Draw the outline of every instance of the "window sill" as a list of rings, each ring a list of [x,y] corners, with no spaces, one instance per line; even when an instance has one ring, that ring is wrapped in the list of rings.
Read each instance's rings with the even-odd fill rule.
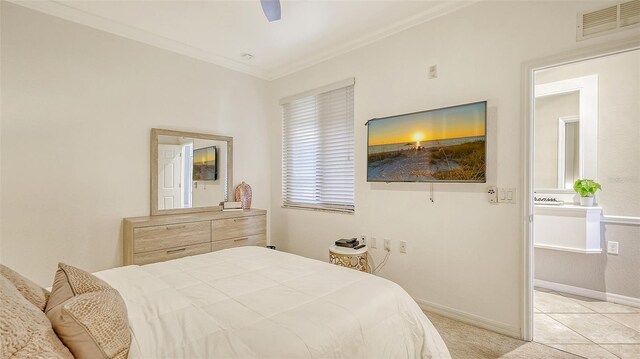
[[[323,212],[335,213],[338,214],[353,215],[355,214],[355,210],[337,209],[321,208],[309,206],[302,206],[286,205],[282,205],[281,208],[288,209],[297,209],[310,211]]]

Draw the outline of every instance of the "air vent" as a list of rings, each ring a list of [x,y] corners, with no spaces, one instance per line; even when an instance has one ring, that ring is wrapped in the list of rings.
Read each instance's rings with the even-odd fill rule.
[[[632,1],[620,4],[620,26],[625,27],[640,24],[640,0]]]
[[[640,0],[633,0],[593,11],[580,13],[578,15],[577,38],[578,41],[601,35],[615,32],[640,25]]]

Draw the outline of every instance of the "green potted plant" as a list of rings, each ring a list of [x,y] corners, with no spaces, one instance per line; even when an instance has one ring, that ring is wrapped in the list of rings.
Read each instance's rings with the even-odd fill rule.
[[[594,196],[597,190],[601,190],[601,185],[593,180],[589,179],[579,179],[575,181],[573,188],[580,196],[580,204],[583,206],[593,206],[594,202]]]

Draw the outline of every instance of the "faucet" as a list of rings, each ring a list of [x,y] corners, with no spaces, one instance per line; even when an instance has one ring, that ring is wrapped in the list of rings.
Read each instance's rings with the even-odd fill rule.
[[[545,202],[551,204],[562,204],[563,202],[564,201],[559,201],[555,198],[551,197],[538,197],[534,196],[534,202]]]

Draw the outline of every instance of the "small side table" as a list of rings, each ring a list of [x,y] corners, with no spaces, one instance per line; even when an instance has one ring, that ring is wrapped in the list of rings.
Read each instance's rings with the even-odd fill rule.
[[[331,245],[329,248],[329,259],[330,263],[341,266],[354,269],[365,272],[370,272],[370,268],[368,262],[368,246],[356,250],[351,248],[341,247]]]

